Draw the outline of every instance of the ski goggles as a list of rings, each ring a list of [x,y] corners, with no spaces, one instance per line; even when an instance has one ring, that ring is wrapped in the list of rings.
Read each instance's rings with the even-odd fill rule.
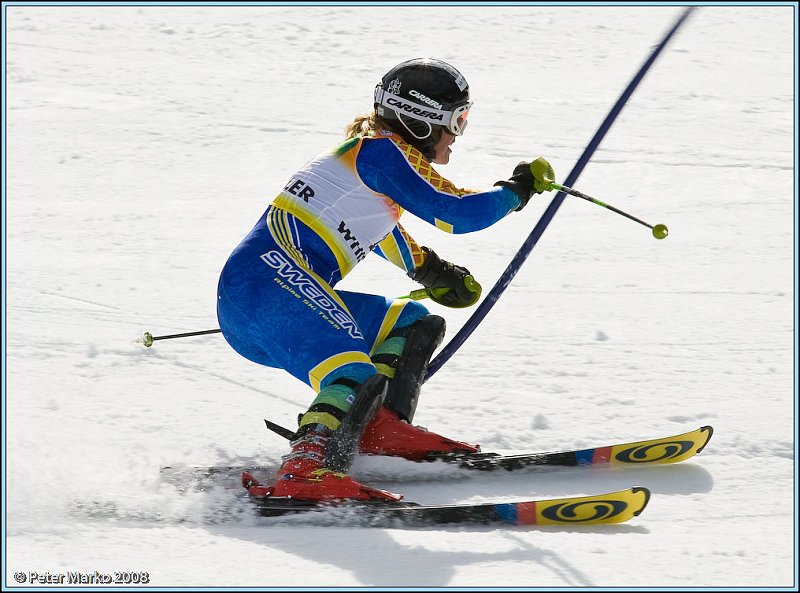
[[[457,107],[452,112],[449,124],[445,127],[454,135],[459,136],[463,134],[468,122],[467,120],[470,109],[473,103],[469,102],[465,104]]]
[[[442,126],[454,135],[459,136],[463,134],[467,124],[467,117],[473,102],[465,103],[451,110],[442,110],[426,104],[415,102],[386,91],[379,84],[375,90],[375,103],[381,106],[389,108],[399,115],[404,115],[410,118],[425,122],[429,124]]]

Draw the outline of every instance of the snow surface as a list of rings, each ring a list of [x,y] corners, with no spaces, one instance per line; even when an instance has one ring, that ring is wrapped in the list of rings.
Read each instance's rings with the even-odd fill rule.
[[[462,349],[424,387],[417,423],[500,452],[587,447],[675,434],[710,423],[717,431],[707,449],[689,463],[646,469],[580,470],[481,476],[397,460],[358,459],[353,475],[422,503],[509,500],[599,493],[638,484],[654,491],[645,514],[620,526],[561,528],[462,527],[382,529],[254,518],[235,476],[226,484],[181,484],[160,468],[245,462],[276,467],[287,444],[264,429],[263,417],[288,425],[312,400],[311,390],[287,374],[243,360],[217,335],[157,342],[150,350],[133,342],[147,330],[156,335],[216,328],[215,291],[219,272],[229,254],[298,165],[335,143],[354,114],[371,109],[372,88],[389,67],[409,57],[429,55],[451,61],[468,77],[475,102],[468,129],[442,173],[464,187],[489,187],[523,159],[545,154],[562,182],[614,102],[682,9],[677,6],[64,6],[6,5],[6,221],[5,586],[14,587],[14,573],[147,571],[151,585],[197,587],[599,587],[790,587],[796,584],[795,412],[794,395],[795,69],[795,6],[705,6],[694,13],[638,89],[575,186],[649,222],[669,225],[669,239],[656,242],[646,228],[577,198],[568,198],[506,293]],[[468,266],[488,291],[553,198],[550,193],[485,232],[448,236],[408,215],[402,220],[411,233],[446,259]],[[394,296],[417,287],[382,259],[372,256],[339,286]],[[433,306],[430,310],[446,316],[450,338],[472,313]]]

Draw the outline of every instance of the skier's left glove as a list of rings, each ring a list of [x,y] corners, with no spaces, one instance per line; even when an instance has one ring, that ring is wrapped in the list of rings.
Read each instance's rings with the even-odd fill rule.
[[[434,252],[426,247],[421,247],[426,256],[424,262],[420,267],[408,274],[411,278],[424,286],[429,297],[435,302],[448,307],[459,308],[467,307],[476,303],[480,297],[482,288],[466,268],[451,263],[443,260]]]
[[[493,185],[507,187],[516,193],[520,199],[520,205],[514,211],[521,211],[533,195],[543,193],[551,189],[551,183],[555,181],[555,175],[552,167],[544,157],[539,157],[532,162],[523,161],[516,166],[510,179],[506,181],[498,181]]]

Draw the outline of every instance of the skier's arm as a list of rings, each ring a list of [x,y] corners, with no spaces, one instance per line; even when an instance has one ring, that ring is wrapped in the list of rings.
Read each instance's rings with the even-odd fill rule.
[[[469,270],[442,260],[433,251],[426,247],[420,247],[401,225],[397,224],[391,233],[375,248],[374,252],[403,269],[409,277],[423,285],[426,289],[430,289],[429,296],[438,303],[450,307],[465,307],[474,304],[481,295],[481,287],[475,279],[470,276]]]
[[[387,196],[404,209],[445,231],[458,234],[476,231],[490,226],[524,204],[512,187],[499,186],[489,190],[477,192],[460,189],[437,173],[417,150],[405,144],[402,149],[390,139],[386,138],[364,139],[356,161],[356,168],[363,182],[372,190]]]
[[[392,231],[379,244],[374,250],[374,252],[397,266],[407,273],[411,273],[416,269],[421,266],[424,261],[424,253],[420,247],[416,242],[405,230],[402,226],[398,223]]]

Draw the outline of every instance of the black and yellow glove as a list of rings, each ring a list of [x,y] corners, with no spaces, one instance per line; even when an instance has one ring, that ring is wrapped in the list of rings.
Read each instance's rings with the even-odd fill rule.
[[[451,263],[443,260],[434,252],[426,247],[421,248],[427,254],[424,262],[420,267],[408,274],[411,278],[424,286],[428,296],[435,302],[448,307],[459,308],[469,307],[477,302],[480,297],[482,288],[466,268]]]

